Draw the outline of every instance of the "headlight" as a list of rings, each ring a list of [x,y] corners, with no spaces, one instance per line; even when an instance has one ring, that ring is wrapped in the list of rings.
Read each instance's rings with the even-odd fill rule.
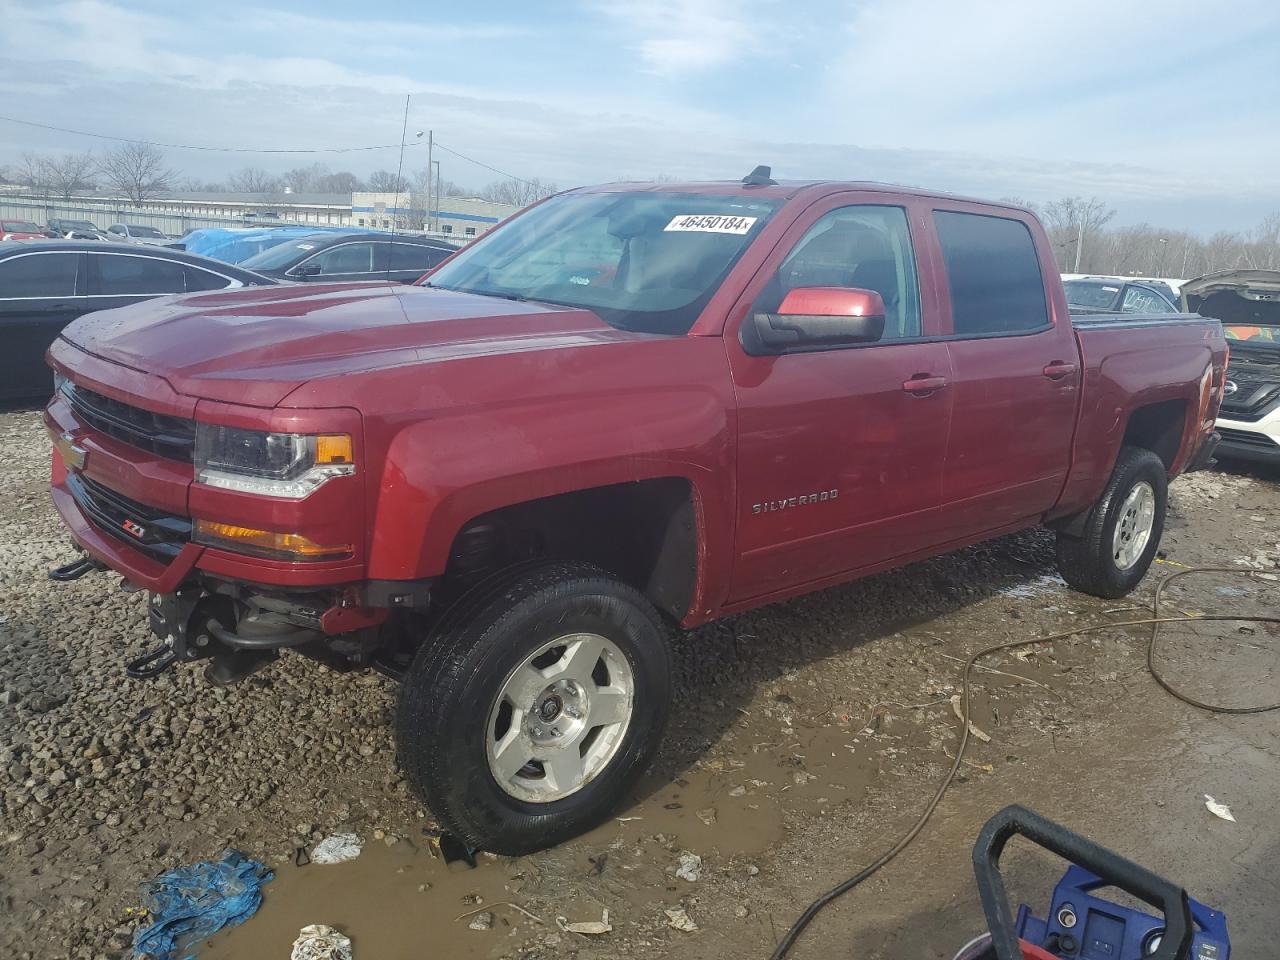
[[[195,461],[197,482],[227,490],[290,499],[301,499],[331,479],[354,474],[352,438],[346,434],[311,435],[274,433],[197,423]]]

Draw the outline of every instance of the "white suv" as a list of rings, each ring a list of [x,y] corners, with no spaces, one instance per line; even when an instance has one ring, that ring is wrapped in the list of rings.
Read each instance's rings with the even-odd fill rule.
[[[1181,289],[1185,309],[1221,320],[1231,351],[1223,400],[1216,427],[1222,439],[1216,453],[1220,457],[1280,463],[1280,271],[1249,270],[1214,273],[1185,283]]]

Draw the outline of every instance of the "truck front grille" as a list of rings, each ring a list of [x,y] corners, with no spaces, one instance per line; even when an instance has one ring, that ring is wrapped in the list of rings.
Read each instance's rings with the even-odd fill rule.
[[[1266,434],[1249,431],[1218,427],[1217,429],[1222,441],[1249,447],[1254,449],[1280,452],[1280,446]]]
[[[98,431],[123,442],[166,458],[186,462],[192,462],[195,442],[195,421],[169,415],[151,412],[105,396],[67,381],[62,388],[62,393],[80,419]]]
[[[101,530],[155,558],[167,561],[172,560],[191,537],[192,524],[190,519],[166,514],[154,508],[138,503],[79,473],[68,472],[66,480],[67,487],[85,515]]]
[[[1257,367],[1240,369],[1245,365],[1235,366],[1233,361],[1234,369],[1228,368],[1227,379],[1236,385],[1236,391],[1222,400],[1221,414],[1229,419],[1247,422],[1255,422],[1265,416],[1280,403],[1280,371],[1272,370],[1259,371]]]

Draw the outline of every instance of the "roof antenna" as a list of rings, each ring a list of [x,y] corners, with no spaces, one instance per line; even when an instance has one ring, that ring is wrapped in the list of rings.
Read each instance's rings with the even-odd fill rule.
[[[776,185],[777,182],[771,178],[771,167],[764,165],[758,165],[747,176],[743,178],[742,183],[746,186],[757,186]]]

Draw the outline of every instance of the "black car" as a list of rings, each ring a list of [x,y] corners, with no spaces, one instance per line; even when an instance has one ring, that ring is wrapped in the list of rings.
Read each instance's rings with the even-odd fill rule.
[[[418,237],[379,233],[318,233],[275,245],[242,262],[239,266],[281,280],[331,282],[385,279],[410,284],[458,249],[442,241]]]
[[[1064,281],[1064,286],[1070,311],[1079,314],[1102,313],[1123,313],[1142,314],[1179,312],[1178,303],[1167,284],[1148,281],[1128,281],[1116,278],[1100,277],[1088,277]]]
[[[105,234],[96,227],[91,221],[85,219],[49,218],[47,225],[47,230],[50,236],[64,238],[75,233],[85,233],[94,235],[93,239],[105,238]]]
[[[273,285],[276,281],[221,262],[159,247],[129,246],[103,241],[61,241],[8,242],[0,246],[0,399],[29,398],[52,394],[52,376],[42,357],[64,326],[85,313],[125,305],[165,294],[216,290],[255,285]]]

